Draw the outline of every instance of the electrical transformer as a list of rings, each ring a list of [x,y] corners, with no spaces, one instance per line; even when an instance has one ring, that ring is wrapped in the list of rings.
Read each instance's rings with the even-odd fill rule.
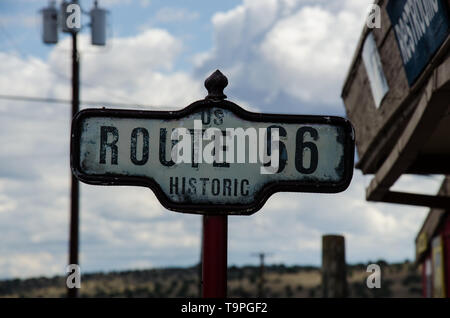
[[[91,22],[91,43],[94,45],[104,46],[106,43],[106,24],[107,10],[99,8],[97,5],[97,1],[95,1],[94,7],[90,10]]]
[[[57,10],[54,6],[50,5],[49,7],[42,9],[43,27],[43,32],[42,34],[43,38],[43,42],[47,44],[54,44],[58,42],[58,14]]]

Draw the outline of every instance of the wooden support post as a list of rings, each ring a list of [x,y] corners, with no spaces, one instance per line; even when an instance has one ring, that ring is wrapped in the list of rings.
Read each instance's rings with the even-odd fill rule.
[[[347,282],[346,277],[345,245],[345,239],[343,236],[331,235],[322,236],[322,278],[323,298],[343,298],[348,296]]]

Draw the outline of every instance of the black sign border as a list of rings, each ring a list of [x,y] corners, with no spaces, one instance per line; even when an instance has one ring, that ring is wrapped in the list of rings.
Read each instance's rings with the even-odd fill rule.
[[[330,193],[338,193],[346,190],[350,184],[353,175],[355,140],[355,133],[352,125],[349,120],[341,117],[330,116],[295,115],[248,112],[233,102],[225,100],[216,101],[205,99],[193,103],[183,109],[175,111],[152,111],[109,109],[104,108],[86,109],[79,112],[73,117],[71,132],[71,153],[70,158],[72,173],[82,182],[93,185],[109,185],[140,186],[150,188],[164,207],[172,211],[193,214],[224,215],[252,215],[261,209],[270,196],[278,192]],[[343,127],[345,133],[344,150],[344,176],[341,182],[322,185],[314,185],[298,181],[279,181],[266,184],[255,196],[254,202],[250,204],[189,204],[173,202],[168,198],[159,185],[153,178],[124,176],[113,174],[93,175],[84,173],[80,166],[80,130],[81,124],[85,118],[100,117],[132,118],[147,119],[175,120],[188,116],[204,109],[213,107],[219,107],[232,112],[242,119],[254,122],[276,122],[288,124],[329,124]]]

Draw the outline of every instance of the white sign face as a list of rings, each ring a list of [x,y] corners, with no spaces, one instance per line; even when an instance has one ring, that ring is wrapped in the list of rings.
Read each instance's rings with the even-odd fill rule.
[[[345,190],[351,180],[353,168],[354,138],[352,128],[348,121],[335,117],[272,115],[249,113],[229,101],[215,103],[200,101],[179,112],[147,112],[103,110],[88,110],[80,112],[74,121],[72,139],[72,165],[74,172],[80,180],[93,184],[122,184],[147,186],[153,189],[163,205],[172,210],[194,213],[205,213],[250,214],[257,211],[272,193],[280,191],[292,191],[333,193]]]

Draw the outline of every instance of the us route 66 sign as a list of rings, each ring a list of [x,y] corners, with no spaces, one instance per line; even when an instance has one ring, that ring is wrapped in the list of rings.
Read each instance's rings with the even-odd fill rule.
[[[227,84],[227,79],[217,70],[205,83],[209,91],[207,98],[196,102],[179,111],[147,111],[100,109],[87,109],[80,112],[74,117],[72,125],[71,160],[72,171],[81,182],[97,185],[125,185],[144,186],[152,189],[161,203],[168,209],[181,212],[205,214],[233,214],[250,215],[259,210],[273,193],[285,191],[297,192],[336,193],[343,191],[349,186],[353,174],[354,152],[354,131],[349,121],[341,117],[268,114],[248,112],[232,102],[224,100],[223,89]]]

